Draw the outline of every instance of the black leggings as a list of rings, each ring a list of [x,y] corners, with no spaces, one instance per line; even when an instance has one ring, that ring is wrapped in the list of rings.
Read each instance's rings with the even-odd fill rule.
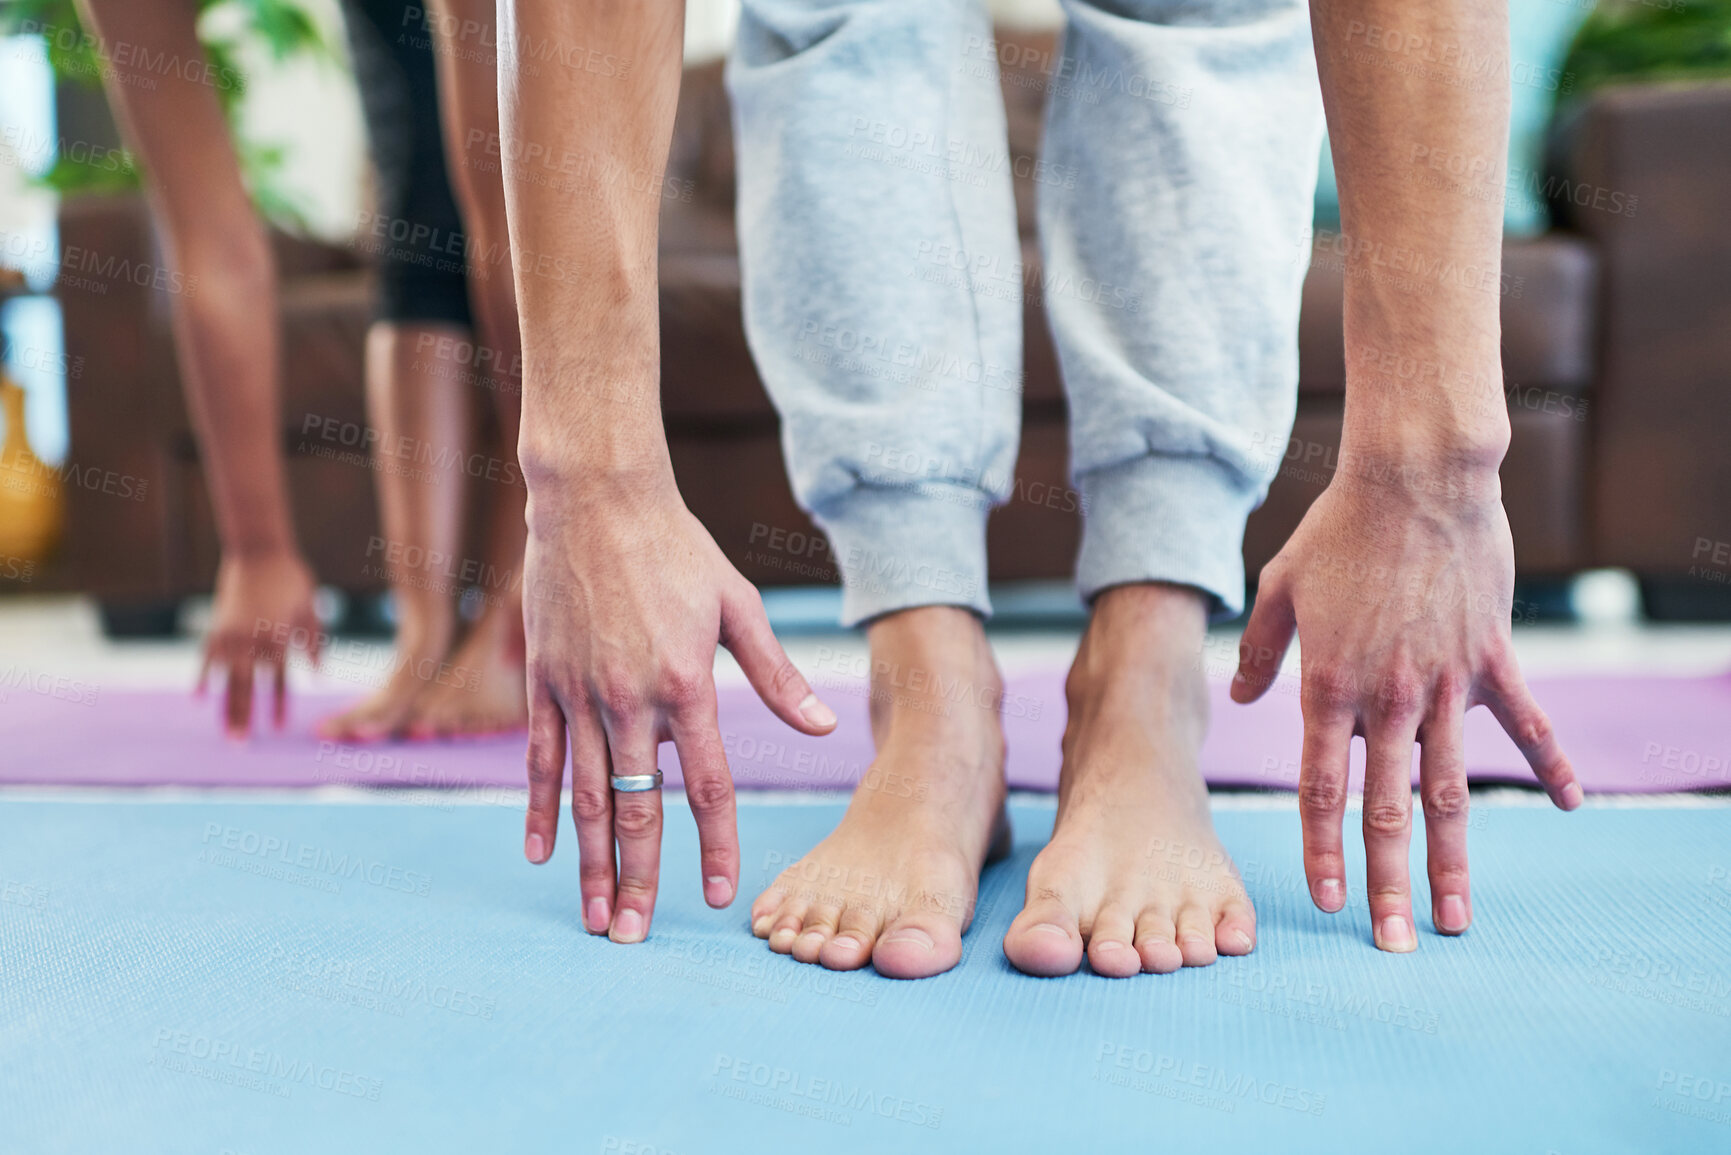
[[[379,188],[373,217],[364,220],[357,239],[362,248],[374,255],[377,269],[375,320],[397,322],[440,322],[472,328],[465,259],[466,245],[462,220],[451,189],[440,122],[432,33],[421,15],[427,0],[412,4],[397,0],[345,0],[345,15]]]

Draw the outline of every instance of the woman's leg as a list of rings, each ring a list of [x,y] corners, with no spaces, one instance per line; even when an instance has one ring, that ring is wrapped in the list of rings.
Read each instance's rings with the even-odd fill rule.
[[[472,438],[467,386],[461,373],[441,362],[438,350],[468,346],[471,322],[460,261],[448,253],[462,242],[461,224],[445,183],[440,135],[417,110],[430,106],[436,96],[431,51],[412,6],[397,0],[353,0],[345,9],[378,183],[375,214],[380,228],[363,230],[363,242],[374,245],[378,280],[377,320],[367,336],[366,371],[369,419],[380,445],[413,447],[413,468],[375,470],[384,543],[369,543],[367,564],[389,580],[398,618],[397,656],[385,683],[360,704],[324,722],[320,731],[338,740],[375,740],[400,734],[408,727],[417,702],[439,683],[437,672],[449,655],[457,624],[452,562],[461,558],[466,460]],[[400,243],[394,235],[425,238]]]
[[[516,730],[527,725],[521,576],[526,535],[525,510],[527,491],[518,466],[517,442],[521,413],[521,347],[509,249],[499,143],[497,52],[510,50],[498,44],[492,0],[440,0],[431,6],[438,82],[438,104],[450,178],[468,237],[468,293],[476,323],[479,402],[492,406],[499,435],[484,460],[498,467],[472,470],[486,521],[479,568],[482,610],[451,657],[451,666],[463,675],[430,690],[417,707],[410,733],[424,737]]]

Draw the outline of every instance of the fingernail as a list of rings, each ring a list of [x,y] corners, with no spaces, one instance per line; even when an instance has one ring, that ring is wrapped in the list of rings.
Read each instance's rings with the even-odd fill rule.
[[[904,928],[887,936],[883,941],[887,943],[905,942],[927,951],[934,949],[935,945],[933,939],[925,932],[917,928]]]
[[[1564,789],[1562,793],[1562,802],[1565,809],[1571,810],[1580,806],[1584,800],[1582,790],[1577,782],[1571,782]]]
[[[731,901],[734,894],[734,889],[730,881],[724,876],[708,876],[705,881],[704,889],[706,901],[713,907],[724,907]]]
[[[628,908],[620,911],[614,921],[610,937],[617,943],[634,943],[642,940],[644,933],[643,919],[640,913]]]
[[[827,727],[835,724],[837,720],[835,713],[812,692],[804,698],[799,705],[799,711],[809,724],[818,727]]]
[[[1344,886],[1340,879],[1328,878],[1320,881],[1316,888],[1316,899],[1319,906],[1326,911],[1332,913],[1340,910],[1344,903]]]
[[[1460,895],[1445,895],[1439,903],[1437,921],[1438,929],[1450,933],[1458,933],[1465,930],[1468,924],[1468,916],[1465,902]]]
[[[608,930],[610,918],[608,900],[601,896],[594,896],[588,904],[588,913],[586,917],[587,928],[594,933],[604,933]]]
[[[545,840],[539,833],[532,833],[527,836],[525,844],[525,855],[531,863],[539,864],[545,861]]]
[[[1384,918],[1379,926],[1376,945],[1383,950],[1393,952],[1405,952],[1414,950],[1416,945],[1410,924],[1403,915],[1391,915]]]

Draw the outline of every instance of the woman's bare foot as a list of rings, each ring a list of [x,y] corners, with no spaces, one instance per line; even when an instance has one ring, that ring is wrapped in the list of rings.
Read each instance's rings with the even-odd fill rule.
[[[1095,973],[1122,976],[1212,964],[1219,954],[1247,954],[1255,945],[1255,913],[1233,865],[1213,830],[1207,792],[1195,762],[1207,725],[1208,691],[1199,656],[1206,626],[1204,598],[1192,589],[1141,583],[1101,593],[1065,686],[1069,704],[1055,833],[1030,867],[1025,906],[1003,940],[1007,958],[1025,973],[1049,976],[1072,973],[1086,954]]]
[[[521,603],[512,597],[489,606],[446,662],[447,676],[425,686],[413,706],[405,730],[414,739],[474,737],[517,731],[527,728],[525,649]]]
[[[359,703],[318,723],[317,733],[328,740],[348,742],[376,742],[399,736],[409,725],[416,703],[428,687],[427,671],[438,669],[448,650],[454,629],[454,615],[447,601],[443,623],[430,610],[405,613],[400,623],[390,676],[383,686]]]
[[[872,728],[878,752],[836,830],[759,896],[751,908],[752,931],[777,952],[839,971],[871,964],[887,977],[916,978],[940,974],[960,961],[963,935],[973,916],[980,871],[989,859],[1008,853],[1009,833],[1005,812],[1004,745],[998,710],[1003,686],[980,622],[970,612],[952,607],[921,607],[886,616],[870,626]]]

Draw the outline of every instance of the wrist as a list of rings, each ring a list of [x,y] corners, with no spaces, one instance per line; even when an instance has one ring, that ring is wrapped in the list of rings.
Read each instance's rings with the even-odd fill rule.
[[[252,565],[279,564],[284,563],[305,564],[292,531],[286,525],[280,527],[253,525],[246,534],[236,535],[233,541],[223,542],[221,560]]]
[[[648,509],[671,501],[682,504],[669,462],[664,454],[658,459],[637,460],[600,466],[592,461],[561,459],[557,463],[541,461],[533,468],[524,460],[524,474],[528,492],[526,516],[531,533],[541,535],[568,525],[590,523],[609,518],[628,519],[641,518]]]

